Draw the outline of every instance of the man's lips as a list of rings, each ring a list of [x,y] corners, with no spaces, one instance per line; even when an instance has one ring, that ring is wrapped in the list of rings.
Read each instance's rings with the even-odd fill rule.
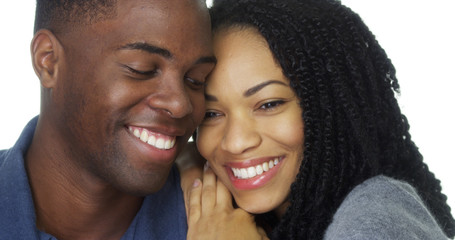
[[[159,133],[153,132],[147,129],[139,127],[133,126],[128,126],[128,131],[143,142],[156,148],[162,150],[167,150],[171,149],[175,146],[176,140],[176,136],[172,136],[166,135]]]

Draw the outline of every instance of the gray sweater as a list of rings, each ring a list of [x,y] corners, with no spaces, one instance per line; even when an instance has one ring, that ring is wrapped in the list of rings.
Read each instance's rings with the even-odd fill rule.
[[[408,240],[412,239],[427,240],[446,240],[448,239],[420,198],[413,187],[404,182],[383,176],[377,176],[366,181],[354,188],[348,195],[339,208],[334,216],[333,221],[329,226],[325,233],[324,239],[329,240],[338,240],[342,239],[357,240]]]

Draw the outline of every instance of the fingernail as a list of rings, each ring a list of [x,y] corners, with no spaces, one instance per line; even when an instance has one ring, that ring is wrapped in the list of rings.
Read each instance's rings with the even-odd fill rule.
[[[201,183],[200,179],[195,179],[195,181],[193,183],[193,187],[195,188],[199,186],[200,186]]]
[[[209,162],[207,160],[204,165],[204,171],[205,171],[210,168]]]

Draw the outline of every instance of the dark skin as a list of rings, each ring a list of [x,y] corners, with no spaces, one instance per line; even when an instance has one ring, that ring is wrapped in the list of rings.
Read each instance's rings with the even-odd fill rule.
[[[117,16],[57,33],[42,29],[36,33],[31,45],[33,65],[42,85],[41,113],[32,143],[26,155],[26,164],[34,200],[38,228],[60,239],[120,239],[127,229],[141,206],[144,196],[158,191],[165,182],[174,160],[202,119],[204,112],[203,82],[214,66],[214,59],[211,45],[209,17],[203,1],[142,1],[122,0],[117,3]],[[176,140],[176,144],[172,148],[164,150],[143,142],[128,131],[131,127],[145,129],[150,133]]]

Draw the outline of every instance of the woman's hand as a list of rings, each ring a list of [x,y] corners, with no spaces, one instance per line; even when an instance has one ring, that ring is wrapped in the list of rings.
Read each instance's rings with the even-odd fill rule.
[[[211,240],[232,239],[241,240],[268,239],[264,230],[256,226],[253,216],[247,212],[240,208],[234,209],[232,205],[232,196],[228,190],[221,181],[217,180],[215,175],[209,167],[205,167],[203,175],[203,183],[198,179],[195,180],[189,198],[188,231],[187,240]]]
[[[189,199],[192,188],[193,182],[194,184],[195,179],[201,179],[203,172],[203,167],[206,161],[199,153],[196,146],[195,142],[188,142],[181,154],[177,157],[176,163],[180,173],[181,186],[183,193],[185,205],[186,213],[188,217],[189,215],[188,209],[189,205]]]

